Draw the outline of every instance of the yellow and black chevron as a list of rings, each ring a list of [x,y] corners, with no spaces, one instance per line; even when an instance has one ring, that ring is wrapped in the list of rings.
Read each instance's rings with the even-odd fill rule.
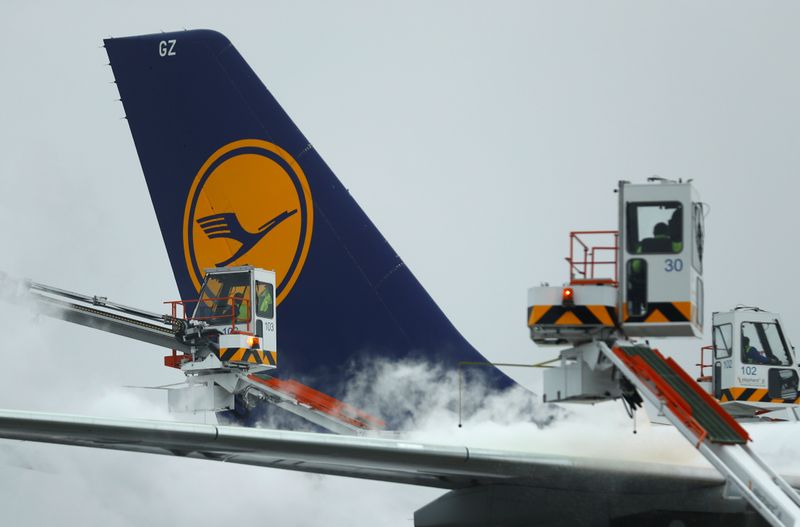
[[[242,362],[254,364],[276,365],[277,352],[273,351],[266,351],[257,349],[241,348],[221,348],[217,354],[221,361],[236,362]]]
[[[767,389],[758,389],[738,387],[734,387],[727,389],[723,389],[720,399],[721,402],[739,401],[756,402],[786,403],[795,404],[800,404],[800,397],[794,399],[774,398],[770,397]]]
[[[690,302],[653,302],[647,304],[647,311],[642,315],[633,316],[628,313],[627,304],[623,305],[623,319],[624,323],[654,323],[677,322],[688,322],[692,320],[693,311],[694,305]]]
[[[617,312],[614,307],[599,305],[579,305],[573,306],[551,305],[537,305],[528,308],[528,326],[547,325],[553,325],[574,326],[585,325],[615,327]]]

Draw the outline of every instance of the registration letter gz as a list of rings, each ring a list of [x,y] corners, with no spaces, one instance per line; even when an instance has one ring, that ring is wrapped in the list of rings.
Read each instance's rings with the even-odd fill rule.
[[[160,41],[158,45],[158,52],[161,57],[174,56],[176,55],[175,49],[176,40],[174,39],[164,41]]]

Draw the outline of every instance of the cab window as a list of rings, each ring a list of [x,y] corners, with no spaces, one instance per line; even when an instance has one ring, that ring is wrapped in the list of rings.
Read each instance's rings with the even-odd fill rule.
[[[274,316],[274,292],[272,284],[258,281],[256,283],[256,298],[257,316],[263,318],[272,319]]]
[[[694,249],[692,257],[693,265],[695,269],[698,273],[702,274],[703,268],[704,230],[704,208],[702,203],[694,203],[692,209],[693,222],[692,235],[694,238]]]
[[[627,204],[626,212],[627,220],[627,249],[630,254],[669,254],[680,253],[683,248],[683,208],[680,202],[633,202]]]
[[[741,346],[742,362],[749,364],[776,365],[788,366],[792,364],[791,356],[780,328],[777,323],[757,322],[743,322],[741,328],[742,341]]]
[[[722,324],[714,327],[713,336],[714,358],[718,360],[730,357],[732,353],[732,324]]]
[[[204,285],[195,311],[194,318],[204,320],[213,325],[231,324],[235,315],[237,323],[249,320],[250,289],[250,273],[221,273],[207,277]]]

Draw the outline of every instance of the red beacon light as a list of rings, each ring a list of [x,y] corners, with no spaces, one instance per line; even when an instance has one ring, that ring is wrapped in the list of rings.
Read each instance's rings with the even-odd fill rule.
[[[565,287],[562,291],[562,306],[570,307],[575,305],[574,298],[574,290],[570,287]]]

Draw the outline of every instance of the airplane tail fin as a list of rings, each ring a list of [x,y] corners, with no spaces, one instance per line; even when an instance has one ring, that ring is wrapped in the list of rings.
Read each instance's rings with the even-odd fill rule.
[[[181,296],[185,299],[197,298],[204,268],[245,264],[276,270],[280,357],[278,374],[334,380],[350,361],[362,356],[396,359],[417,356],[455,368],[459,361],[486,361],[457,331],[226,37],[209,29],[105,39],[106,48]],[[497,370],[494,378],[501,387],[512,382]]]

